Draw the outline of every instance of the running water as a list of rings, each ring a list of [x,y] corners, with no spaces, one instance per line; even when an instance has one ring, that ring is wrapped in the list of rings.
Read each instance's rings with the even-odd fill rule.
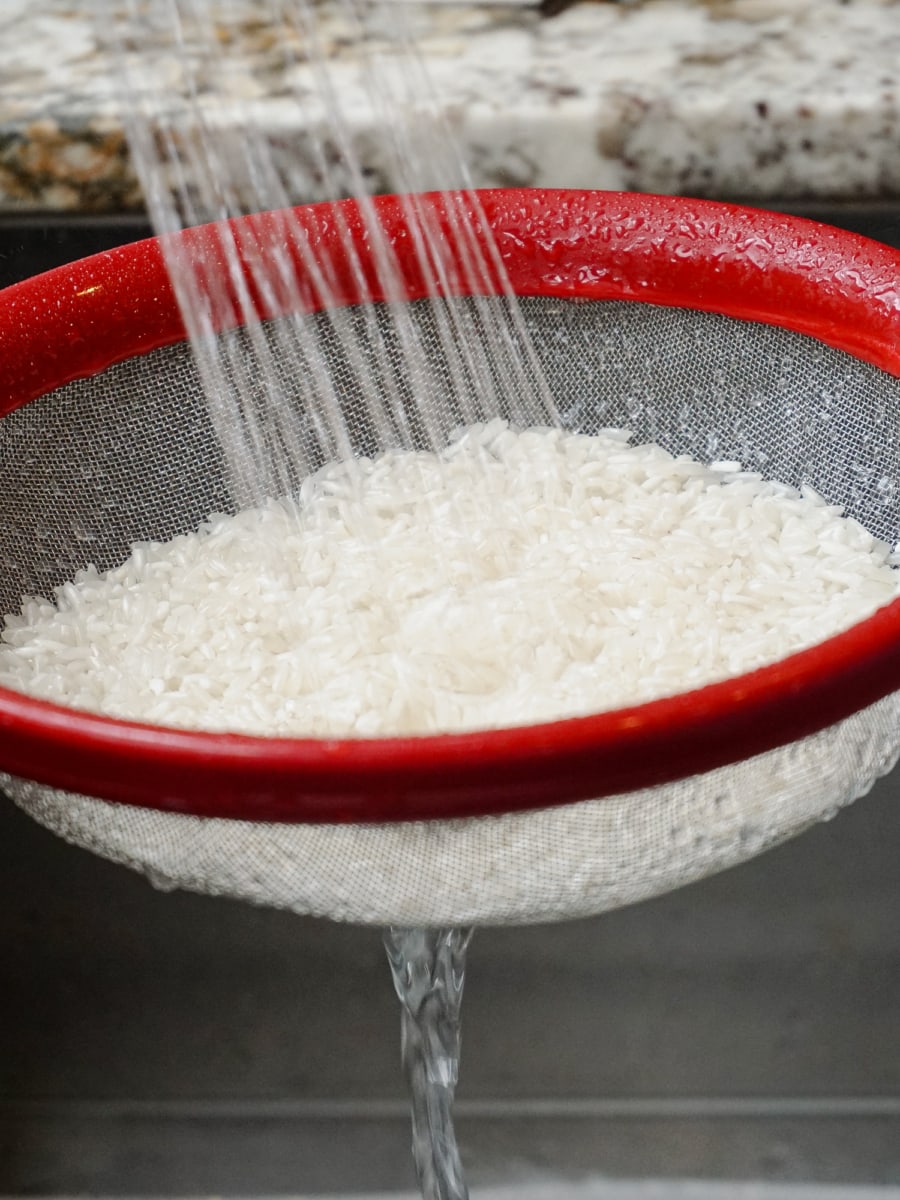
[[[464,983],[466,954],[472,929],[391,929],[385,932],[385,942],[396,991],[402,1005],[402,1059],[411,1094],[413,1131],[412,1148],[417,1175],[424,1200],[467,1200],[468,1196],[454,1130],[452,1108],[458,1076],[460,1048],[460,1010]]]
[[[256,99],[253,79],[231,59],[241,39],[227,26],[227,10],[206,0],[127,0],[125,24],[111,24],[131,152],[188,332],[213,425],[223,450],[235,509],[296,492],[305,477],[325,463],[394,448],[439,450],[455,427],[502,416],[520,426],[556,424],[555,409],[495,243],[446,116],[409,28],[404,4],[335,0],[327,9],[308,0],[262,0],[254,9],[255,28],[271,27],[265,72],[279,76],[277,105]],[[425,1200],[464,1200],[467,1194],[453,1129],[452,1105],[458,1070],[460,1008],[469,931],[412,929],[385,934],[395,985],[403,1006],[403,1060],[412,1095],[414,1159]],[[387,188],[399,194],[417,272],[425,283],[427,316],[412,316],[395,246],[384,231],[368,186],[372,161]],[[302,219],[290,209],[300,193],[330,202],[351,195],[359,208],[356,229],[339,203]],[[361,303],[341,308],[341,282],[350,278]],[[261,222],[233,224],[232,217],[275,210],[278,214]],[[320,232],[326,225],[338,232],[333,253],[324,252]],[[181,230],[210,222],[211,227],[185,247]],[[360,242],[370,245],[375,277],[360,263]],[[438,577],[452,570],[442,557],[432,567]],[[340,52],[341,38],[356,48],[352,59]],[[371,569],[379,571],[379,546],[372,544]],[[441,194],[427,202],[416,197],[430,188]],[[234,99],[236,75],[245,94]]]
[[[503,416],[520,425],[555,423],[552,400],[452,130],[409,30],[405,4],[335,0],[327,9],[308,0],[266,0],[254,8],[254,21],[273,33],[260,92],[277,76],[278,102],[232,96],[235,75],[252,94],[252,69],[229,61],[239,38],[223,26],[223,10],[208,0],[166,0],[151,6],[130,0],[130,20],[120,33],[117,52],[131,150],[192,342],[210,411],[229,465],[235,502],[240,508],[295,489],[305,476],[324,462],[390,448],[441,449],[453,427]],[[369,183],[372,165],[400,199],[414,261],[430,298],[427,328],[411,316],[396,251],[373,206]],[[350,195],[359,207],[361,227],[352,228],[345,210],[334,204],[319,218],[339,231],[331,252],[289,207],[299,193],[312,190],[331,199]],[[340,307],[341,280],[350,276],[362,302],[351,309]],[[185,252],[180,229],[212,222],[215,226]],[[228,220],[246,212],[279,212],[269,223],[236,226]],[[359,262],[362,241],[371,246],[375,278]],[[265,323],[257,313],[257,301],[282,319]],[[441,194],[427,204],[416,197],[430,188]],[[352,57],[334,48],[343,40],[354,45]],[[461,305],[451,297],[460,290],[475,298]]]

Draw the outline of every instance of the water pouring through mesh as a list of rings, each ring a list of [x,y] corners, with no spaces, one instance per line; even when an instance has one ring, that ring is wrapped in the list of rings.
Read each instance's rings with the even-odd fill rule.
[[[467,1200],[468,1196],[454,1130],[452,1110],[459,1069],[460,1043],[460,1013],[465,973],[465,960],[472,929],[391,929],[385,933],[385,943],[396,991],[402,1006],[401,1056],[410,1091],[413,1128],[413,1157],[424,1200]]]
[[[507,280],[503,305],[478,301],[468,310],[437,298],[452,292],[456,278],[477,298],[491,279],[505,280],[501,260],[445,114],[399,8],[340,0],[327,18],[309,1],[261,4],[262,15],[278,34],[275,69],[291,88],[286,98],[303,133],[287,146],[282,130],[268,128],[252,102],[222,110],[215,86],[227,64],[218,35],[222,15],[206,0],[184,0],[154,10],[149,26],[142,8],[119,47],[118,61],[128,99],[129,141],[156,230],[167,233],[213,221],[205,256],[185,255],[177,238],[164,238],[167,260],[229,467],[232,492],[239,506],[291,492],[308,473],[323,463],[396,447],[440,448],[446,440],[448,407],[459,425],[503,414],[520,425],[554,422],[554,404]],[[371,178],[360,163],[359,129],[365,123],[368,159],[382,161],[387,190],[403,194],[416,259],[432,303],[436,347],[426,347],[409,312],[396,256],[370,204]],[[338,248],[331,257],[292,215],[300,187],[306,200],[351,195],[358,201],[375,268],[373,277],[360,264],[358,230],[351,230],[338,207],[322,215],[339,228]],[[267,339],[254,307],[259,295],[272,308],[319,308],[325,318],[316,324],[298,316],[281,321]],[[281,210],[277,237],[265,238],[226,222],[242,212]],[[353,320],[335,303],[341,276],[350,273],[365,303]],[[328,21],[358,40],[360,56],[351,63],[332,51]],[[389,354],[384,344],[384,323],[373,311],[376,297],[389,306],[391,335],[401,353]],[[286,364],[301,391],[301,404],[285,405],[282,377]],[[235,338],[212,336],[221,320],[239,319],[244,333]],[[415,194],[439,188],[438,205],[422,205]],[[181,76],[173,94],[169,79],[173,53]],[[341,350],[342,375],[334,367],[333,348]],[[286,249],[300,259],[302,282]],[[377,31],[392,31],[387,44]]]
[[[208,261],[191,261],[169,240],[167,262],[186,322],[209,410],[227,465],[228,492],[237,509],[293,493],[312,472],[337,458],[352,466],[359,455],[400,448],[439,451],[446,443],[449,423],[468,425],[500,415],[521,425],[555,423],[555,406],[508,281],[503,305],[477,300],[466,308],[445,300],[461,267],[465,288],[477,298],[504,269],[476,197],[469,189],[468,174],[401,14],[376,7],[375,19],[394,33],[392,55],[364,54],[350,89],[322,43],[316,7],[307,1],[266,5],[268,19],[281,24],[285,77],[306,79],[292,93],[293,105],[307,109],[307,138],[285,158],[279,139],[260,127],[249,105],[221,124],[203,102],[203,82],[222,67],[211,6],[197,1],[169,7],[163,45],[176,44],[185,85],[185,105],[162,104],[149,45],[120,46],[120,65],[131,97],[129,138],[157,231],[163,234],[206,221],[218,221]],[[414,1157],[424,1195],[431,1200],[460,1200],[467,1195],[453,1135],[451,1111],[458,1053],[458,1015],[467,935],[451,930],[436,936],[421,930],[388,936],[395,981],[404,1006],[403,1054],[413,1096]],[[437,349],[422,342],[420,326],[410,317],[393,252],[374,215],[343,97],[361,95],[383,136],[380,152],[393,191],[406,193],[408,222],[431,303]],[[377,267],[376,281],[363,277],[354,234],[342,227],[341,262],[328,261],[289,215],[293,177],[300,160],[320,183],[326,199],[351,192],[360,204]],[[303,263],[305,287],[326,318],[315,323],[298,316],[279,322],[272,338],[260,326],[251,292],[274,308],[302,309],[290,258],[238,235],[222,219],[249,210],[283,209],[282,237]],[[348,268],[367,303],[350,317],[335,304],[335,277]],[[364,10],[352,0],[340,0],[339,18],[359,32]],[[374,536],[368,543],[369,571],[384,576],[389,567]],[[224,308],[243,325],[240,336],[215,336]],[[432,187],[446,193],[440,210],[418,204],[414,195]],[[299,404],[287,405],[281,381],[286,370],[300,385]],[[432,554],[431,571],[455,586],[443,553]],[[375,292],[387,307],[394,354],[385,343],[385,323],[374,307]],[[478,536],[457,511],[464,547]],[[337,347],[344,375],[333,370]]]

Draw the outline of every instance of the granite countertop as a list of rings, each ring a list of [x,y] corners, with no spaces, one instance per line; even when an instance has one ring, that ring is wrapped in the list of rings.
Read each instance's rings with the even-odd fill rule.
[[[476,184],[615,188],[756,199],[797,197],[833,200],[900,197],[900,2],[895,0],[634,0],[629,4],[581,3],[548,20],[514,3],[484,7],[460,0],[422,6],[394,0],[413,27],[437,97],[455,128]],[[56,0],[3,0],[0,10],[0,212],[125,212],[141,208],[141,193],[126,148],[113,64],[111,29],[95,16],[100,6]],[[217,7],[215,35],[223,53],[202,68],[203,103],[218,122],[240,122],[249,111],[297,159],[289,199],[298,203],[324,194],[308,152],[317,107],[300,107],[293,96],[316,91],[303,39],[265,23],[267,7],[251,0],[222,0]],[[378,191],[395,185],[374,134],[379,125],[358,79],[361,38],[339,15],[337,0],[317,0],[316,25],[367,174]],[[173,99],[185,90],[184,64],[145,27],[142,62]],[[366,17],[365,41],[406,72],[382,18],[372,8]],[[294,66],[285,69],[285,46],[294,51]]]

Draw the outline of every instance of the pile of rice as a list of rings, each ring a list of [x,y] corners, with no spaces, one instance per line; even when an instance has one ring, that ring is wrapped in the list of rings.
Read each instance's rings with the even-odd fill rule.
[[[709,467],[651,445],[633,446],[620,430],[589,437],[540,428],[518,433],[495,421],[466,430],[439,454],[391,452],[370,461],[331,465],[305,482],[300,495],[232,516],[214,516],[197,531],[167,543],[135,545],[126,563],[102,576],[90,567],[47,599],[26,599],[20,615],[6,617],[0,648],[0,683],[72,707],[163,725],[279,735],[375,735],[513,725],[603,710],[670,694],[760,666],[844,629],[897,597],[898,581],[888,547],[807,488],[801,493],[723,462]]]

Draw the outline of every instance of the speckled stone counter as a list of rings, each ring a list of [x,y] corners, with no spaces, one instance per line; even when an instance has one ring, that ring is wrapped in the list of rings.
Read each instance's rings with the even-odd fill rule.
[[[514,4],[489,8],[447,1],[425,7],[403,4],[441,104],[451,119],[477,184],[600,187],[757,199],[798,197],[834,200],[900,197],[900,5],[894,0],[644,0],[628,4],[582,3],[549,20]],[[141,208],[141,194],[126,149],[112,63],[110,29],[97,16],[104,6],[55,0],[4,0],[0,7],[0,212],[129,212]],[[291,199],[298,202],[322,194],[313,172],[303,167],[310,116],[299,112],[289,92],[310,75],[302,40],[264,22],[267,6],[248,0],[222,0],[215,19],[222,60],[206,81],[205,100],[220,120],[236,119],[251,104],[260,122],[278,129],[289,154],[295,139],[298,162]],[[369,177],[379,191],[394,186],[389,172],[367,135],[378,123],[364,94],[352,95],[362,39],[340,17],[333,0],[319,0],[315,25],[351,114],[352,133]],[[184,87],[183,64],[161,47],[149,55],[173,97]],[[373,10],[366,19],[366,43],[392,54],[389,27]],[[294,38],[296,76],[284,79],[284,47]]]

